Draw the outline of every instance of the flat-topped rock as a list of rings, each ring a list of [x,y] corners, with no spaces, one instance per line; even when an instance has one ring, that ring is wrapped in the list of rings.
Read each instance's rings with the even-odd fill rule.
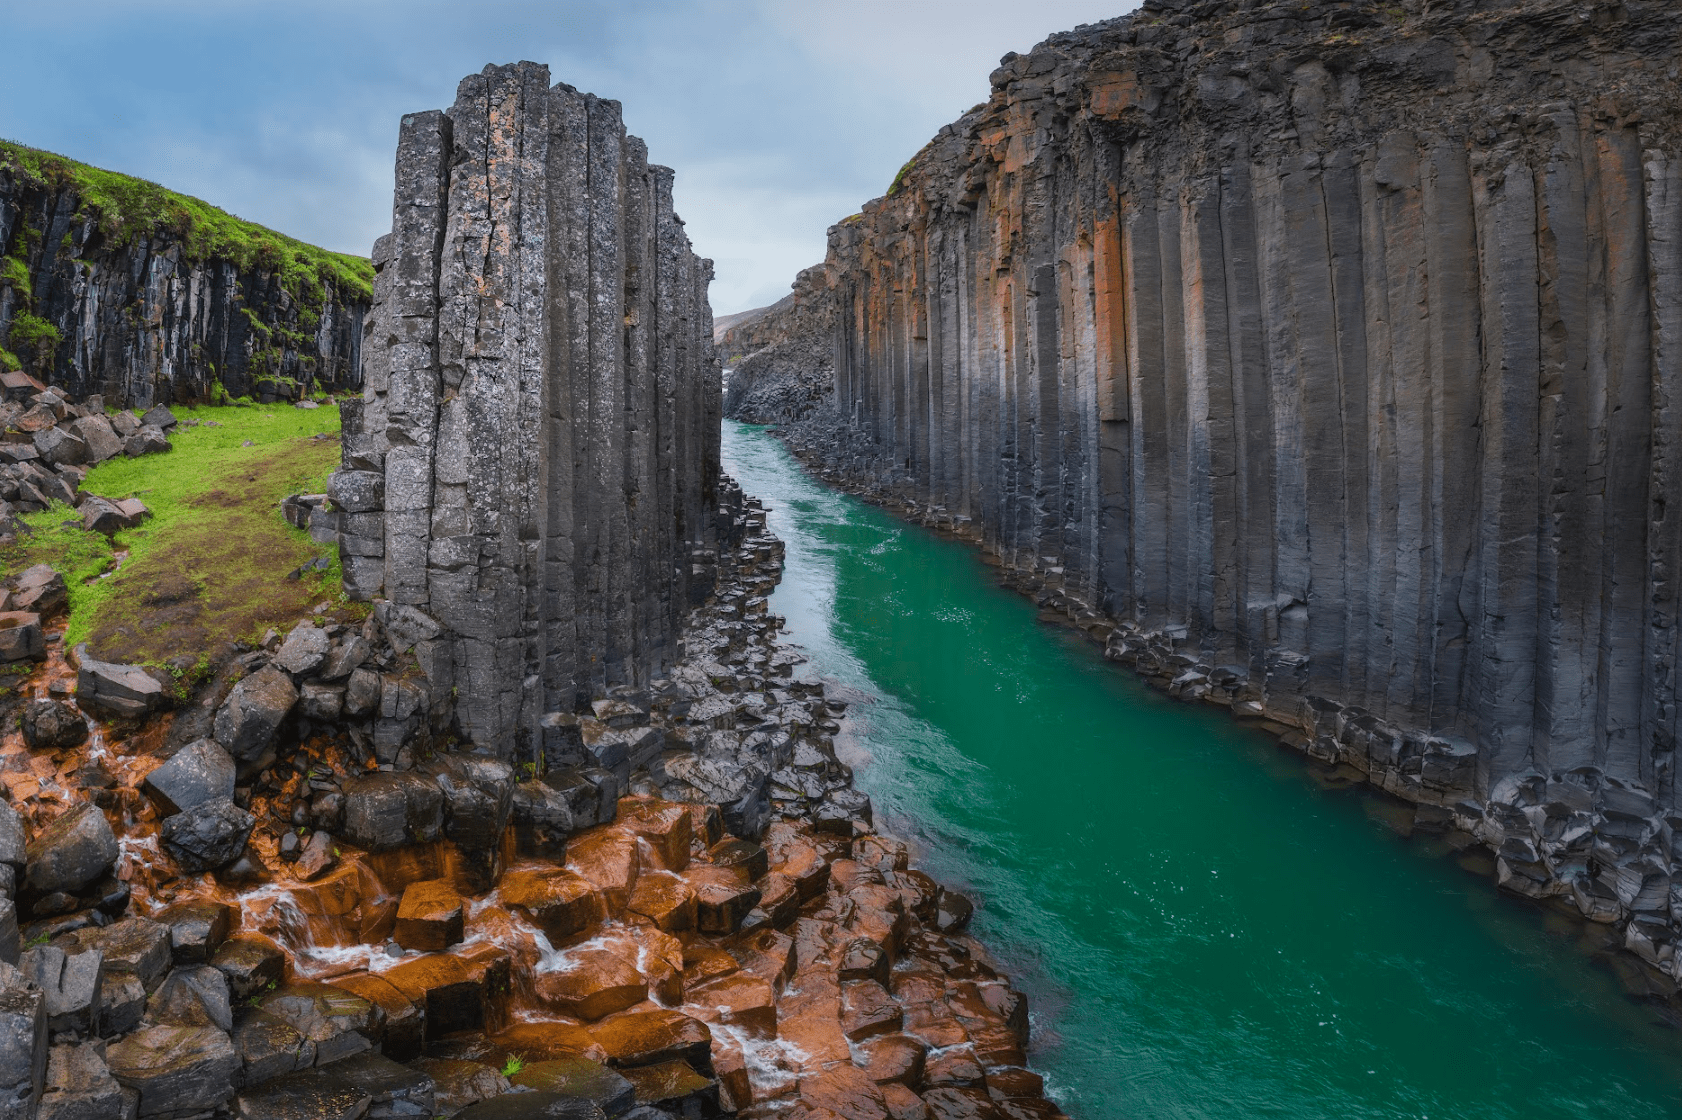
[[[325,1065],[370,1049],[375,1020],[374,1007],[370,1002],[345,989],[324,984],[294,983],[259,997],[259,1009],[290,1025],[315,1045],[317,1065]]]
[[[604,949],[580,949],[568,953],[562,962],[549,971],[541,971],[534,977],[540,996],[559,1012],[589,1021],[597,1020],[615,1012],[626,1010],[648,997],[648,983],[635,965],[618,954]]]
[[[556,869],[551,871],[516,871],[505,874],[498,892],[504,903],[524,913],[547,934],[553,943],[560,944],[594,927],[607,916],[603,896],[592,882],[572,870]]]
[[[188,744],[147,775],[141,786],[163,815],[178,813],[210,801],[232,799],[236,778],[234,759],[213,739],[201,738]]]
[[[510,1079],[514,1085],[542,1093],[551,1093],[592,1104],[610,1116],[616,1116],[626,1111],[635,1103],[633,1086],[625,1077],[604,1065],[582,1058],[560,1058],[529,1064]]]
[[[234,1078],[242,1063],[227,1034],[213,1027],[187,1027],[157,1025],[143,1027],[108,1047],[107,1062],[116,1081],[139,1092],[139,1117],[217,1109],[232,1099]]]
[[[601,893],[611,915],[621,913],[635,886],[641,863],[637,837],[631,833],[611,827],[600,827],[573,838],[568,846],[566,867],[590,882]]]
[[[605,1018],[589,1027],[589,1035],[604,1052],[606,1064],[616,1067],[632,1067],[674,1061],[682,1061],[703,1072],[711,1071],[712,1032],[706,1024],[681,1011],[660,1009],[656,1010],[628,1011]]]
[[[396,918],[393,938],[406,949],[427,952],[444,950],[462,940],[464,927],[462,897],[448,880],[429,880],[410,884],[404,889]]]

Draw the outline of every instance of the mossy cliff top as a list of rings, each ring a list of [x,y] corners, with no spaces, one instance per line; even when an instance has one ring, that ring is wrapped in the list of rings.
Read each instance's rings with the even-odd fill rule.
[[[139,178],[98,168],[52,153],[0,139],[0,170],[28,185],[73,191],[79,199],[79,212],[94,220],[103,236],[120,247],[142,238],[166,237],[180,242],[188,260],[227,260],[243,271],[277,272],[285,289],[308,306],[321,304],[326,284],[335,286],[344,297],[365,303],[371,298],[373,267],[368,259],[318,248],[242,219],[208,203]]]

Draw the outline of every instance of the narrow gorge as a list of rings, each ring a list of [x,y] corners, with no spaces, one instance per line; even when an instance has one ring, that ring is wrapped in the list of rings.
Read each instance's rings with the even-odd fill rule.
[[[984,545],[1022,587],[1179,697],[1216,704],[1418,806],[1416,824],[1491,850],[1501,887],[1610,926],[1640,965],[1637,986],[1663,1000],[1677,992],[1682,881],[1673,887],[1678,638],[1674,581],[1682,534],[1671,515],[1679,314],[1678,12],[1671,4],[1524,1],[1278,4],[1148,0],[1135,15],[1057,35],[993,72],[991,98],[939,132],[877,201],[831,228],[828,258],[780,305],[724,334],[732,416],[773,423],[821,476]]]

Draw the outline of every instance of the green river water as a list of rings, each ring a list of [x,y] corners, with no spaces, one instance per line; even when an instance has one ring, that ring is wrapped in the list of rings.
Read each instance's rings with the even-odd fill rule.
[[[767,432],[725,422],[725,469],[772,510],[768,524],[787,544],[787,572],[770,605],[812,661],[805,671],[868,694],[848,712],[850,754],[883,828],[918,845],[918,863],[980,904],[974,928],[1032,999],[1035,1039],[1031,1061],[1075,1120],[1186,1117],[1640,1118],[1682,1116],[1682,1038],[1575,948],[1571,929],[1496,893],[1492,885],[1379,823],[1372,795],[1319,787],[1302,759],[1213,709],[1171,701],[1149,690],[1078,634],[1039,622],[1030,600],[1002,588],[974,550],[815,484]]]

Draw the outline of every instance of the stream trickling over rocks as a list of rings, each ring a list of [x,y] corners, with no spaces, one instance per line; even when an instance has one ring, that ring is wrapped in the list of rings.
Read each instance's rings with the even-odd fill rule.
[[[1682,1036],[1585,955],[1586,928],[1503,897],[1427,838],[1404,839],[1409,810],[1315,777],[1300,758],[1219,712],[1156,695],[1077,632],[1038,623],[1032,601],[1001,588],[974,548],[909,525],[811,480],[769,432],[725,422],[724,468],[771,509],[768,525],[786,544],[786,572],[769,605],[812,661],[804,670],[858,690],[846,726],[858,779],[888,831],[922,844],[921,865],[979,900],[974,928],[1034,999],[1034,1063],[1072,1117],[1660,1117],[1682,1115]]]

